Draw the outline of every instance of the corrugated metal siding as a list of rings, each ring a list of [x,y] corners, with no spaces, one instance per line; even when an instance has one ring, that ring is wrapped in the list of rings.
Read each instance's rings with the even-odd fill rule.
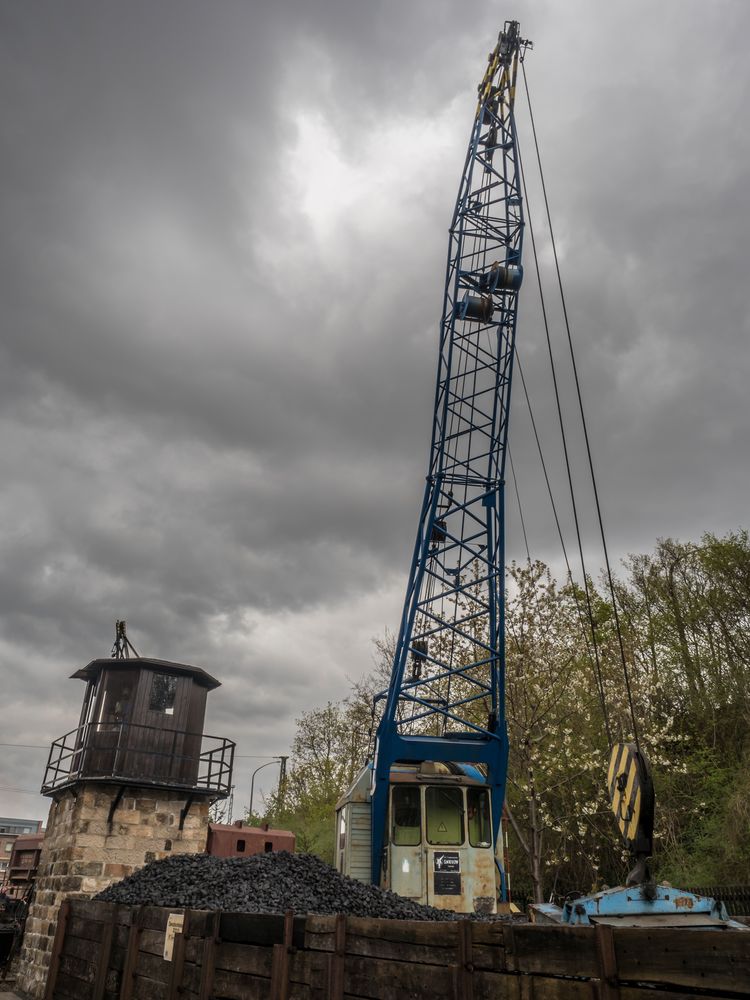
[[[349,832],[349,843],[348,874],[352,877],[369,884],[371,880],[371,807],[369,803],[350,803]]]

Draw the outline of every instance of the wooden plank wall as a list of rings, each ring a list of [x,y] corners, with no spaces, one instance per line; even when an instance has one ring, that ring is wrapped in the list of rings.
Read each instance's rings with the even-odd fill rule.
[[[90,901],[69,900],[64,929],[55,942],[45,1000],[257,1000],[391,1000],[428,997],[443,1000],[653,1000],[655,995],[672,1000],[750,997],[750,933],[602,928],[567,928],[501,923],[432,923],[317,916],[302,917],[185,911],[184,933],[176,936],[171,963],[163,958],[165,930],[170,910],[151,907],[131,908]]]

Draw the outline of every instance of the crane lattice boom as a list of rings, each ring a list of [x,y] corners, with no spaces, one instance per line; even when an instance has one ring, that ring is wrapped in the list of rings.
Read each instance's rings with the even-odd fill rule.
[[[504,796],[507,750],[504,714],[504,484],[518,292],[522,279],[521,257],[524,221],[513,107],[518,63],[528,43],[520,38],[518,22],[509,21],[500,34],[479,89],[479,98],[450,232],[429,469],[390,682],[377,735],[373,782],[373,880],[377,881],[382,849],[390,766],[397,761],[466,761],[485,765],[493,792],[493,827],[497,835]]]

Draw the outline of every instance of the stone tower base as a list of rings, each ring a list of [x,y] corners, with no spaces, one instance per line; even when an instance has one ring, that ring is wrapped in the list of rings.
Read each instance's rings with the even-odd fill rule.
[[[18,964],[17,986],[35,998],[43,996],[60,903],[67,898],[89,898],[148,863],[175,853],[200,853],[205,851],[208,827],[208,800],[202,797],[192,803],[180,831],[180,814],[186,803],[185,794],[166,789],[126,789],[112,817],[111,831],[108,824],[110,809],[121,786],[85,782],[55,799],[51,806],[35,884],[35,896],[27,920],[24,940]]]

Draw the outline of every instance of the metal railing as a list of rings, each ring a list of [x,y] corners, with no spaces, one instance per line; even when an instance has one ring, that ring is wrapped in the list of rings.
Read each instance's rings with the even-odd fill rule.
[[[98,781],[183,789],[196,793],[224,797],[230,792],[235,744],[228,739],[180,730],[120,722],[87,723],[52,742],[41,790],[43,794],[50,794],[79,781]]]

